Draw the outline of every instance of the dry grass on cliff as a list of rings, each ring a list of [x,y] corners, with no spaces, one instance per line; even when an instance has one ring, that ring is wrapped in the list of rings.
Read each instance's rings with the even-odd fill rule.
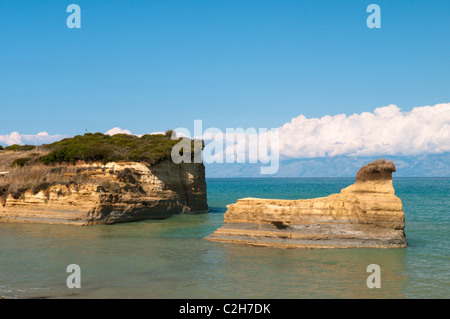
[[[115,194],[124,191],[142,191],[138,184],[139,174],[132,173],[129,169],[119,172],[112,172],[102,167],[91,166],[77,165],[66,163],[47,165],[39,162],[39,156],[48,154],[48,151],[43,150],[38,153],[34,149],[32,152],[12,151],[4,151],[0,150],[0,202],[10,194],[16,199],[20,198],[26,191],[31,191],[34,195],[41,191],[47,191],[51,186],[58,185],[73,186],[78,190],[78,186],[89,185],[98,185],[100,190]],[[23,165],[15,165],[16,161],[25,158],[32,158]]]
[[[44,149],[39,148],[29,151],[20,151],[4,150],[0,150],[0,172],[5,171],[10,171],[13,163],[18,160],[22,159],[23,158],[38,158],[45,155],[49,153],[49,151]]]
[[[37,165],[10,168],[8,173],[0,176],[0,196],[4,196],[10,194],[17,199],[26,191],[31,190],[33,194],[35,194],[42,190],[47,190],[50,186],[57,185],[63,185],[67,186],[71,185],[94,184],[100,184],[104,183],[104,179],[88,176],[89,168],[81,169],[78,167],[71,165],[49,166],[42,164],[35,164]]]
[[[31,166],[19,167],[13,168],[9,168],[9,173],[6,174],[0,177],[0,195],[6,195],[10,194],[15,198],[17,198],[26,191],[30,190],[35,194],[42,190],[48,189],[51,185],[60,183],[65,185],[69,180],[69,179],[62,170],[55,170],[53,168],[43,165],[35,165]]]

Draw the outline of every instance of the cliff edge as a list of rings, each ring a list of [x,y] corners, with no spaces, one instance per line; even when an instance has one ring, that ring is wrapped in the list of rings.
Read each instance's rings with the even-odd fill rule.
[[[396,196],[392,182],[392,172],[396,171],[394,163],[386,160],[378,160],[363,167],[357,173],[355,183],[341,190],[340,194],[333,194],[326,197],[302,200],[285,200],[246,198],[240,199],[235,203],[227,206],[223,226],[206,238],[213,241],[236,243],[258,246],[265,246],[285,248],[338,248],[361,247],[396,248],[406,247],[406,238],[404,233],[405,221],[401,200]]]
[[[136,137],[128,136],[107,136],[97,133],[64,140],[51,145],[24,151],[1,151],[0,156],[0,222],[28,222],[85,225],[106,224],[168,217],[175,214],[188,213],[200,213],[208,211],[206,192],[205,169],[203,163],[188,163],[174,164],[170,158],[170,150],[175,142],[165,135]]]

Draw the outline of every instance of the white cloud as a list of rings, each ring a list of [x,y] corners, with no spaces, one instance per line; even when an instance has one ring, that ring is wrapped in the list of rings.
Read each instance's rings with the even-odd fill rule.
[[[119,127],[114,127],[105,133],[106,135],[110,135],[123,134],[133,135],[130,130],[122,129]]]
[[[134,135],[140,137],[144,135],[142,134],[133,134],[130,130],[124,129],[119,128],[121,127],[115,127],[104,133],[107,135],[123,134]],[[166,133],[164,132],[152,132],[146,134],[155,135],[160,135],[160,134],[164,135]]]
[[[16,144],[23,144],[22,141],[22,139],[20,133],[16,132],[12,132],[11,134],[7,135],[0,135],[0,143],[3,144],[9,145]]]
[[[402,112],[400,108],[394,105],[376,108],[373,113],[365,112],[348,116],[344,114],[309,119],[302,115],[298,116],[282,126],[279,130],[280,136],[280,155],[289,158],[301,158],[330,157],[342,155],[355,156],[433,154],[450,152],[450,103],[431,106],[414,107],[410,112]]]
[[[373,112],[366,112],[351,115],[341,114],[332,116],[328,115],[318,118],[307,118],[301,114],[279,128],[279,153],[282,158],[305,158],[347,156],[409,155],[430,154],[436,154],[450,152],[450,102],[431,106],[416,107],[407,113],[394,105],[376,108]],[[64,135],[50,135],[46,132],[41,132],[34,135],[29,135],[13,132],[6,135],[0,135],[0,144],[4,145],[21,144],[40,144],[53,142],[70,136]],[[225,153],[236,149],[238,153],[243,152],[247,153],[245,143],[257,137],[249,131],[228,135],[224,132],[215,132],[204,130],[203,138],[210,141],[215,136],[227,140],[236,138],[236,145],[223,149]],[[104,134],[112,135],[120,133],[134,135],[128,130],[115,127]],[[271,131],[261,135],[261,130],[256,130],[258,138],[270,137]],[[223,157],[223,152],[219,152],[213,156]],[[177,136],[184,136],[183,131],[178,131]],[[148,134],[164,134],[162,131]]]
[[[68,137],[67,135],[50,135],[46,132],[40,132],[36,134],[21,134],[18,132],[13,132],[6,135],[0,135],[0,144],[7,145],[19,144],[20,145],[29,144],[34,145],[35,143],[38,145],[51,143],[62,139]]]
[[[278,151],[281,159],[310,158],[345,156],[374,156],[436,154],[450,152],[450,103],[431,106],[414,107],[410,112],[403,111],[395,105],[391,105],[377,108],[372,112],[366,112],[351,115],[341,114],[332,116],[328,115],[318,118],[307,118],[303,115],[294,118],[289,122],[278,128]],[[203,134],[195,137],[205,139],[206,146],[203,153],[203,157],[206,162],[224,162],[226,158],[247,158],[250,162],[261,161],[267,161],[268,157],[273,155],[272,150],[276,152],[275,139],[275,129],[264,133],[264,129],[248,128],[244,130],[228,133],[216,128],[203,128]],[[261,147],[265,142],[270,149],[269,153]],[[256,145],[258,150],[250,148]]]

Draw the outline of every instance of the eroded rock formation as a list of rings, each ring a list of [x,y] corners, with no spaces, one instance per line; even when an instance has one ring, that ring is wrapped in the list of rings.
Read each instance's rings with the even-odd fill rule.
[[[31,222],[85,225],[106,224],[156,218],[165,218],[174,214],[187,213],[199,213],[207,211],[205,172],[203,163],[188,163],[175,164],[170,160],[166,160],[154,165],[148,165],[136,162],[111,162],[104,165],[99,163],[79,164],[69,170],[65,167],[58,167],[50,170],[58,170],[69,183],[52,185],[41,190],[37,189],[29,189],[15,195],[14,193],[0,196],[0,222]],[[82,177],[83,183],[75,183],[76,177]]]
[[[223,226],[206,238],[213,241],[236,243],[259,246],[266,246],[288,248],[337,248],[360,247],[397,248],[406,247],[406,238],[404,232],[405,220],[401,201],[395,194],[392,182],[392,173],[396,170],[393,162],[382,160],[378,160],[364,166],[358,171],[355,183],[341,190],[340,194],[333,194],[327,197],[302,200],[285,200],[246,198],[240,199],[235,203],[227,206],[228,210],[225,214]]]

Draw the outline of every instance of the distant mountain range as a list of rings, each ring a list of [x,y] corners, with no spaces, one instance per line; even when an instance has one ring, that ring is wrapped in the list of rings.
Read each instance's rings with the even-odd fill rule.
[[[303,159],[295,159],[280,161],[279,169],[277,173],[273,175],[264,175],[260,174],[260,166],[263,164],[219,164],[215,163],[211,164],[206,164],[206,178],[226,178],[249,177],[253,178],[260,177],[355,177],[357,171],[365,164],[373,161],[379,158],[383,158],[394,161],[397,171],[393,176],[400,177],[450,177],[450,153],[423,155],[413,156],[388,156],[366,157],[351,157],[345,156]]]

